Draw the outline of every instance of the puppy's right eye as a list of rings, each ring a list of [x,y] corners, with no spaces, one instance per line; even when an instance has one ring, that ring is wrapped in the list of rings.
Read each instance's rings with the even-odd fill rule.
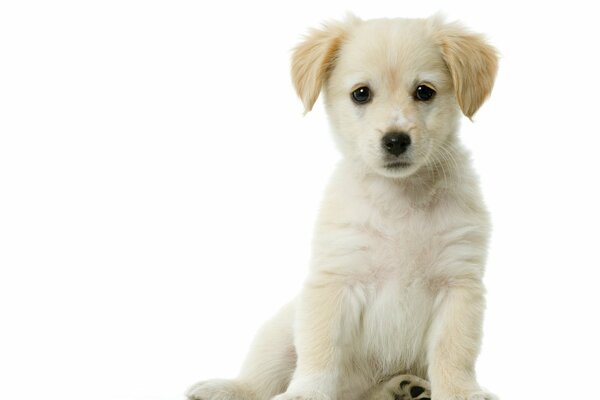
[[[365,86],[357,89],[353,91],[351,95],[353,100],[356,104],[363,104],[368,103],[371,99],[371,93],[369,88]]]

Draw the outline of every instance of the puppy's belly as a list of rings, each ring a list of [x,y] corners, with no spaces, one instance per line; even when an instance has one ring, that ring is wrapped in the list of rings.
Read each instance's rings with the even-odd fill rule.
[[[393,279],[366,286],[367,294],[363,317],[362,332],[358,346],[360,357],[374,373],[374,378],[381,378],[400,372],[410,372],[416,374],[420,374],[425,366],[425,346],[427,331],[431,320],[434,300],[432,292],[419,282],[404,282]]]

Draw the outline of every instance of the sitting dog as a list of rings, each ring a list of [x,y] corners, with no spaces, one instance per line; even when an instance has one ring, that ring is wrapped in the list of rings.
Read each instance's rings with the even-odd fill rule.
[[[491,92],[497,69],[497,53],[481,36],[436,16],[428,19],[382,19],[365,21],[352,17],[312,30],[292,54],[292,81],[308,113],[321,93],[343,158],[329,183],[316,226],[311,267],[301,294],[260,330],[237,379],[199,382],[187,392],[191,400],[333,400],[388,399],[480,400],[495,398],[481,390],[474,373],[481,339],[485,289],[482,283],[490,222],[468,154],[457,136],[461,112],[470,119]]]

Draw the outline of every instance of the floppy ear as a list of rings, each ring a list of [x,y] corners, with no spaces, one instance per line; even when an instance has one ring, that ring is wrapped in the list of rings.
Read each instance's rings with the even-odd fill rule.
[[[492,90],[498,66],[498,58],[496,49],[488,44],[481,35],[471,33],[458,23],[440,24],[438,19],[434,24],[439,24],[436,31],[436,38],[441,48],[443,58],[450,72],[459,105],[465,116],[471,118],[487,98]]]
[[[291,70],[292,80],[298,95],[304,104],[305,112],[310,111],[318,97],[323,84],[334,65],[337,53],[341,45],[347,34],[347,29],[351,23],[358,21],[356,17],[349,16],[347,22],[332,22],[326,23],[319,29],[312,29],[302,42],[293,50]]]

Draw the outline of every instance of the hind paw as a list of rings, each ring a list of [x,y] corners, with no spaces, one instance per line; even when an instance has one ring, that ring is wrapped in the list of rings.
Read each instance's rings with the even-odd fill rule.
[[[425,380],[412,375],[399,375],[392,378],[388,381],[384,383],[378,392],[371,396],[371,400],[430,400],[431,398],[430,384]]]
[[[187,398],[191,400],[244,400],[253,399],[253,395],[244,387],[238,382],[233,380],[217,379],[215,380],[210,380],[197,383],[190,388],[186,393]]]

